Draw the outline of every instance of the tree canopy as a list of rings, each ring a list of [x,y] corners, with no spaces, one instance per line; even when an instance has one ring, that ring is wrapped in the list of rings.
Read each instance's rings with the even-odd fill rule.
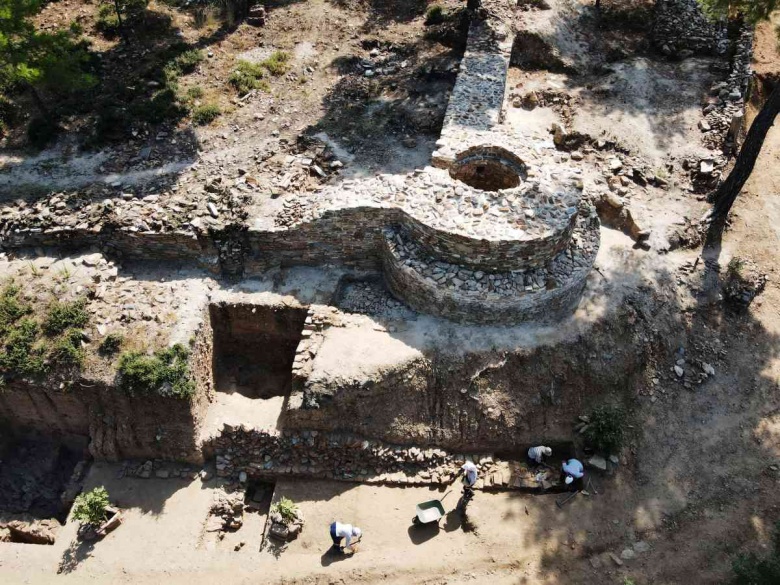
[[[0,91],[7,91],[23,86],[48,90],[58,94],[93,86],[98,80],[89,70],[91,56],[85,41],[80,40],[80,30],[74,26],[69,29],[52,32],[38,32],[30,19],[41,9],[43,3],[39,0],[0,0]]]
[[[749,22],[754,24],[761,21],[769,18],[770,14],[780,6],[780,0],[699,0],[699,2],[705,12],[712,17],[734,16],[739,15]]]

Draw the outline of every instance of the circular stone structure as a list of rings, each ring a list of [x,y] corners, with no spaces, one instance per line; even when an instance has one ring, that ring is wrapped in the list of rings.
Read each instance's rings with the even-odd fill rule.
[[[494,192],[517,187],[526,179],[526,167],[521,159],[506,149],[495,146],[476,146],[459,153],[450,167],[449,172],[451,177],[464,183],[469,186],[483,191]]]

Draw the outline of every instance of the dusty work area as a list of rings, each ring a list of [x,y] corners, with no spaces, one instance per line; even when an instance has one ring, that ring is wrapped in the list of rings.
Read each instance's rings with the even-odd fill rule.
[[[45,75],[30,87],[0,85],[0,580],[4,583],[371,583],[581,585],[724,584],[772,557],[780,478],[780,296],[777,251],[780,246],[780,130],[774,125],[721,233],[700,222],[780,71],[775,18],[754,28],[739,20],[708,20],[693,0],[590,2],[559,0],[540,2],[178,2],[96,3],[58,0],[22,16],[31,31],[69,47],[58,85]],[[336,521],[363,531],[353,551],[333,548],[329,526]],[[530,446],[552,449],[540,464],[529,459]],[[465,469],[478,473],[470,491],[461,487]]]

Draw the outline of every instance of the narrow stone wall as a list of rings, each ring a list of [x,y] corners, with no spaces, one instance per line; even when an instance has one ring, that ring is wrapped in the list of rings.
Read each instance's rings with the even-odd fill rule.
[[[539,487],[533,473],[523,464],[498,460],[490,454],[453,454],[441,449],[406,447],[365,439],[355,435],[312,431],[297,431],[278,434],[256,429],[225,425],[207,448],[216,458],[217,474],[221,477],[237,477],[244,472],[248,479],[274,478],[281,475],[395,485],[435,485],[450,484],[456,477],[465,459],[473,461],[479,468],[480,480],[476,488],[533,490]],[[546,487],[558,487],[558,475],[550,472]]]

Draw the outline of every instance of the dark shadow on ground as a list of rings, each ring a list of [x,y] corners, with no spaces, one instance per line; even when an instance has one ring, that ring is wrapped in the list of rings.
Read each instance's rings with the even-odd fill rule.
[[[325,551],[321,557],[321,566],[326,567],[336,563],[350,559],[353,556],[350,554],[346,554],[339,549],[331,547]]]
[[[80,564],[92,556],[96,542],[94,541],[85,541],[73,540],[64,552],[57,569],[57,574],[68,574],[74,572]]]
[[[329,65],[342,76],[323,99],[323,114],[319,120],[305,130],[305,135],[323,137],[349,153],[352,160],[346,169],[355,175],[372,174],[379,172],[404,173],[428,164],[441,129],[451,90],[454,84],[465,44],[466,26],[461,26],[452,35],[464,42],[450,42],[448,47],[436,40],[421,38],[402,44],[365,40],[363,49],[376,52],[370,59],[357,55],[339,57]]]
[[[411,541],[414,545],[419,545],[424,543],[439,535],[441,531],[439,524],[439,522],[430,522],[432,523],[418,525],[412,524],[408,529],[408,534]]]

